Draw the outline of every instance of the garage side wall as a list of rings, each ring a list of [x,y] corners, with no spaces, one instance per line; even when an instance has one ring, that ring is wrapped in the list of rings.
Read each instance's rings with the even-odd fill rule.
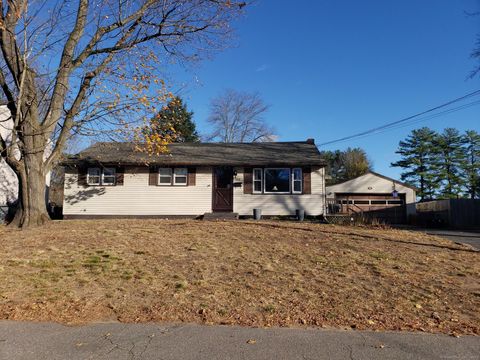
[[[324,201],[325,197],[325,175],[324,168],[316,167],[312,167],[311,172],[311,194],[301,194],[297,195],[291,194],[244,194],[243,186],[234,188],[234,211],[242,216],[252,216],[254,207],[262,209],[262,215],[273,216],[281,216],[294,215],[297,209],[305,209],[306,215],[313,216],[318,216],[324,214],[325,205]],[[233,182],[241,182],[243,185],[244,168],[235,168],[237,175]]]

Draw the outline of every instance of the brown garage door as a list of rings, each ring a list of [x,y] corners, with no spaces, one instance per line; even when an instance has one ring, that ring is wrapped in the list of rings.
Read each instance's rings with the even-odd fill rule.
[[[366,216],[377,219],[382,222],[394,224],[406,223],[406,216],[405,193],[400,193],[396,199],[390,194],[370,194],[348,193],[337,193],[335,197],[337,205],[340,207],[340,212],[347,214],[361,213]]]

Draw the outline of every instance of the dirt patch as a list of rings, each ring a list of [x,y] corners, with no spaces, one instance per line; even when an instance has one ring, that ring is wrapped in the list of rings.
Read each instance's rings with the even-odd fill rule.
[[[124,322],[145,322],[158,321],[257,326],[313,326],[389,330],[409,330],[463,334],[480,334],[480,253],[446,240],[424,234],[398,230],[357,228],[307,223],[284,222],[222,221],[216,222],[153,220],[113,220],[109,221],[58,221],[41,228],[23,231],[0,227],[0,319],[56,321],[66,323],[117,320]]]

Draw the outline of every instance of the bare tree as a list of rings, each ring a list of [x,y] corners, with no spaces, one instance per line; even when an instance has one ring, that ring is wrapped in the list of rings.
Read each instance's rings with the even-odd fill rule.
[[[181,62],[199,59],[201,55],[223,48],[230,30],[229,24],[240,12],[245,3],[227,0],[0,0],[0,84],[14,123],[10,142],[0,137],[0,153],[19,179],[19,204],[14,223],[20,226],[39,225],[48,220],[45,202],[45,176],[59,158],[69,137],[74,134],[90,135],[100,133],[111,136],[117,133],[119,124],[125,129],[141,118],[150,118],[169,97],[167,85],[162,80],[160,70],[173,60]],[[44,159],[44,152],[48,142],[53,143],[53,151]]]
[[[274,130],[265,122],[264,115],[268,108],[258,93],[247,93],[235,91],[230,89],[225,91],[222,95],[212,100],[211,104],[210,115],[207,121],[213,126],[213,132],[206,138],[211,141],[218,141],[227,143],[236,142],[258,142],[271,141],[275,139]]]

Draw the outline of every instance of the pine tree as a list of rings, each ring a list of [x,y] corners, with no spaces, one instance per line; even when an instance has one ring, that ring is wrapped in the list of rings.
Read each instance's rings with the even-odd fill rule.
[[[466,159],[463,147],[465,143],[464,137],[460,134],[458,130],[453,128],[447,128],[440,134],[436,135],[433,142],[435,158],[438,164],[437,174],[439,183],[441,183],[441,189],[440,193],[443,198],[458,198],[460,195],[465,184],[465,179],[462,175],[462,171]]]
[[[399,147],[396,153],[402,156],[400,160],[391,164],[391,166],[404,168],[404,170],[401,175],[402,180],[415,186],[419,189],[417,194],[421,201],[432,199],[435,195],[438,186],[435,175],[436,169],[436,163],[432,154],[435,153],[434,148],[434,140],[436,136],[435,132],[427,127],[423,127],[412,131],[410,135],[403,141],[399,141]]]
[[[193,112],[188,111],[187,106],[180,97],[175,97],[150,120],[149,126],[145,127],[143,131],[145,135],[160,134],[163,138],[166,135],[175,142],[199,142],[199,136],[196,130],[196,126],[192,119],[193,115]]]
[[[474,199],[480,197],[480,134],[473,130],[465,131],[464,140],[465,145],[463,150],[465,160],[463,165],[463,169],[465,177],[466,187],[467,192],[471,199]]]

